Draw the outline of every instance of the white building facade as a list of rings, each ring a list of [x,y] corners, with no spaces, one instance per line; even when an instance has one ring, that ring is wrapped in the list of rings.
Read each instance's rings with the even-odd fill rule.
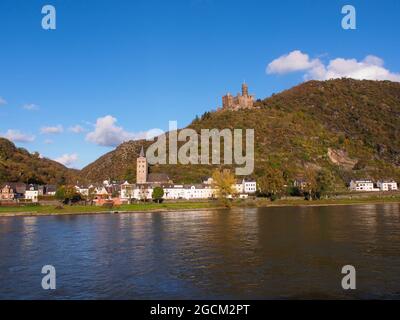
[[[377,187],[382,191],[396,191],[398,190],[398,186],[397,182],[393,181],[378,181],[377,183]]]
[[[29,187],[25,192],[25,199],[28,200],[29,200],[35,203],[38,202],[39,198],[39,190],[33,187]]]
[[[374,185],[373,181],[369,180],[352,180],[350,183],[350,190],[353,191],[362,191],[367,192],[380,191],[380,189],[379,188],[375,188]]]
[[[168,200],[175,200],[182,199],[186,200],[203,199],[212,199],[217,197],[217,190],[210,184],[206,184],[183,185],[174,184],[162,185],[158,185],[164,189],[163,199]],[[149,185],[151,184],[143,185],[131,184],[125,181],[121,186],[120,197],[122,201],[137,200],[141,200],[145,199],[148,200],[152,199],[152,194],[156,185]],[[256,190],[256,182],[244,181],[241,183],[234,184],[234,189],[237,194],[241,195],[254,193]]]

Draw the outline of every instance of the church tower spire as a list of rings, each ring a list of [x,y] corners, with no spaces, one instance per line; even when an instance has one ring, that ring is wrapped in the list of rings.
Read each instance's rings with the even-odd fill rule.
[[[148,167],[147,159],[146,159],[143,146],[142,145],[139,157],[137,159],[137,163],[136,182],[138,184],[142,184],[147,183]]]

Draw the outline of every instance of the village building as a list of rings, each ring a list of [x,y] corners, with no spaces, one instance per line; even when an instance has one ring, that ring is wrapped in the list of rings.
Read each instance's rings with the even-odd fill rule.
[[[25,198],[26,186],[26,184],[22,183],[10,182],[8,182],[0,186],[0,201],[9,201],[23,199]]]
[[[235,189],[236,193],[240,195],[245,194],[254,194],[257,190],[257,184],[255,180],[241,179],[243,180],[238,180],[235,185]]]
[[[146,183],[155,185],[156,184],[165,184],[174,183],[170,179],[168,175],[164,173],[149,173],[148,176],[148,178]]]
[[[39,190],[38,186],[34,185],[29,185],[25,192],[25,200],[28,200],[34,203],[38,202],[39,198]]]
[[[87,197],[89,194],[89,186],[79,185],[75,185],[75,189],[77,193],[78,192],[81,196]],[[94,188],[93,186],[90,187]]]
[[[351,180],[350,185],[350,190],[353,191],[362,191],[367,192],[380,191],[380,189],[379,188],[375,188],[374,184],[372,180],[364,179],[362,180]]]
[[[0,194],[0,200],[9,201],[10,201],[14,200],[16,195],[15,196],[14,190],[10,185],[6,184],[5,185],[1,187]]]
[[[242,183],[243,183],[243,193],[248,194],[254,194],[257,190],[257,185],[256,181],[252,180],[248,180],[244,179]]]
[[[213,180],[211,177],[203,179],[203,183],[199,184],[174,184],[166,174],[160,173],[148,173],[148,163],[142,148],[139,156],[137,160],[137,179],[136,184],[132,184],[126,181],[120,185],[120,197],[121,201],[126,203],[135,200],[151,200],[153,191],[155,187],[162,187],[164,191],[163,199],[168,200],[175,200],[182,199],[186,200],[203,199],[211,199],[216,198],[217,191],[213,186]],[[252,194],[256,192],[256,181],[242,179],[233,186],[236,192],[242,198],[246,198],[248,194]]]
[[[57,188],[56,185],[50,185],[48,184],[44,186],[44,195],[53,196],[55,196]]]
[[[164,192],[164,198],[167,199],[185,199],[186,195],[184,185],[165,185],[163,186]]]
[[[397,182],[396,182],[392,180],[387,180],[389,181],[378,181],[377,183],[377,187],[382,191],[397,191],[398,189],[398,187]]]
[[[10,183],[8,182],[0,186],[0,200],[16,200],[23,199],[33,201],[37,203],[39,196],[47,195],[54,196],[56,192],[56,185],[37,185],[31,184],[27,186],[25,183],[15,182]]]
[[[94,197],[108,198],[109,194],[105,186],[101,185],[93,187],[93,194],[96,196]],[[90,190],[90,187],[89,188]]]

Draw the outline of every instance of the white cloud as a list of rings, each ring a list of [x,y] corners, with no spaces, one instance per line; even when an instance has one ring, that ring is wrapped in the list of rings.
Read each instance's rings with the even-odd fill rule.
[[[329,61],[328,65],[324,65],[320,59],[311,60],[308,55],[297,50],[272,61],[267,68],[267,73],[272,74],[281,74],[298,71],[305,71],[304,78],[307,80],[313,79],[318,80],[324,80],[340,78],[351,78],[361,80],[387,80],[400,82],[400,73],[393,73],[384,67],[384,62],[381,58],[371,55],[367,56],[361,62],[354,59],[337,58]]]
[[[7,101],[3,98],[0,96],[0,105],[6,105],[7,103]]]
[[[75,153],[71,154],[63,154],[63,155],[59,157],[54,159],[54,161],[58,162],[66,166],[70,166],[75,163],[78,159],[78,155]]]
[[[55,134],[62,133],[64,129],[63,130],[63,126],[59,125],[58,126],[54,126],[42,127],[40,131],[41,131],[42,134]]]
[[[126,131],[121,127],[116,126],[117,119],[110,115],[108,115],[97,119],[94,131],[90,132],[86,135],[86,140],[93,143],[103,146],[109,146],[114,147],[124,142],[129,140],[133,140],[144,139],[146,136],[146,132],[134,133]]]
[[[315,74],[314,70],[310,70],[309,76],[314,77],[319,80],[324,80],[338,78],[351,78],[361,80],[387,80],[400,82],[400,73],[393,73],[383,67],[384,63],[382,59],[374,56],[367,56],[364,60],[358,61],[355,59],[348,59],[338,58],[330,61],[328,65],[325,69],[325,73]]]
[[[70,126],[69,131],[70,131],[77,134],[81,133],[86,131],[83,127],[79,125],[76,125],[71,127]]]
[[[26,104],[21,107],[24,109],[30,111],[35,111],[39,109],[39,106],[34,104]]]
[[[298,50],[295,50],[286,55],[284,55],[274,60],[268,65],[266,70],[268,74],[283,74],[292,72],[308,70],[317,67],[321,65],[320,59],[311,60],[307,54],[305,54]]]
[[[32,142],[35,140],[35,136],[33,135],[22,133],[21,131],[12,129],[9,129],[6,133],[1,135],[3,137],[9,140],[14,142],[18,142],[25,143]]]

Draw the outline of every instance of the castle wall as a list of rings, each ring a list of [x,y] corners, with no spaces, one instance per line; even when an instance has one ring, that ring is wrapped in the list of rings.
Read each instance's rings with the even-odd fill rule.
[[[228,94],[222,97],[222,109],[229,109],[233,110],[246,109],[252,108],[254,105],[254,96],[248,94],[248,88],[246,84],[242,84],[242,94],[238,93],[237,96],[234,97],[228,93]]]

